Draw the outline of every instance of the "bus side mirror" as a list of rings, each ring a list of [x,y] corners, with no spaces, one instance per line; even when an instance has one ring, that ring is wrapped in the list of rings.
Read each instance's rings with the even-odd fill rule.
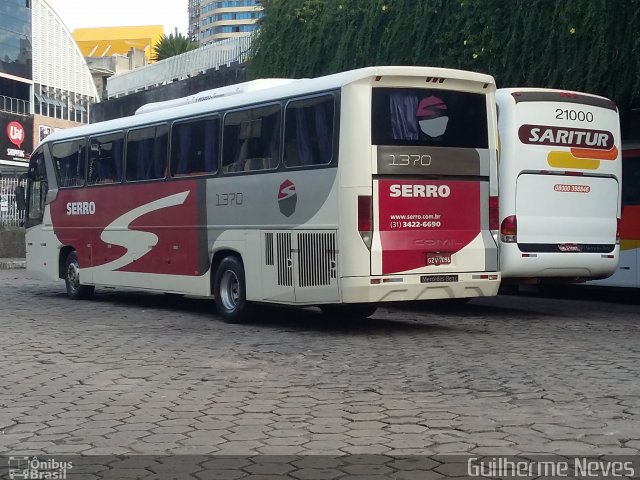
[[[23,186],[17,186],[14,190],[16,205],[18,211],[24,211],[26,210],[26,206],[25,189]]]

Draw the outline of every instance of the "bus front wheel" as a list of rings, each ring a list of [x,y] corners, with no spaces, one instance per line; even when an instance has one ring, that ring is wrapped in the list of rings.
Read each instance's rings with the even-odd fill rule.
[[[95,286],[83,285],[80,282],[80,268],[76,251],[72,251],[66,258],[64,274],[65,284],[68,297],[75,300],[85,299],[91,297],[94,292]]]
[[[228,256],[221,261],[215,273],[214,282],[214,293],[217,310],[225,322],[230,323],[242,323],[248,320],[251,316],[251,305],[246,299],[246,286],[244,268],[238,257]]]
[[[374,314],[377,309],[377,306],[373,304],[329,304],[325,305],[321,305],[320,308],[324,315],[347,318],[358,319],[362,319],[367,318]]]

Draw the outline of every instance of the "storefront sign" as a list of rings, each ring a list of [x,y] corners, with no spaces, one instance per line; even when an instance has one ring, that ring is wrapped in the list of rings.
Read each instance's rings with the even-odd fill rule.
[[[0,161],[22,162],[28,163],[31,150],[33,146],[33,119],[29,116],[24,116],[11,114],[0,112]]]

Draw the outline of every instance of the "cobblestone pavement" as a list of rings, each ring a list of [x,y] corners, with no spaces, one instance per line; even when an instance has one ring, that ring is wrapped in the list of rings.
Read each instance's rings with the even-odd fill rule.
[[[640,306],[632,300],[623,303],[589,299],[568,300],[520,296],[482,299],[457,307],[427,305],[379,310],[372,320],[353,322],[325,318],[313,309],[266,309],[259,320],[249,325],[228,325],[216,318],[212,301],[99,289],[94,300],[73,302],[65,297],[63,285],[27,280],[23,270],[0,271],[0,327],[3,331],[0,352],[0,454],[231,454],[328,455],[361,454],[417,455],[465,453],[493,455],[528,453],[593,454],[639,454],[640,438]]]

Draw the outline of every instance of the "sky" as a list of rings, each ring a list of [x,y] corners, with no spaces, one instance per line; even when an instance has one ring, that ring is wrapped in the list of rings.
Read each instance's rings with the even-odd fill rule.
[[[186,35],[187,31],[188,17],[187,10],[188,0],[48,0],[71,32],[77,28],[117,26],[156,25],[163,25],[166,34],[172,33],[177,26],[179,32]]]

